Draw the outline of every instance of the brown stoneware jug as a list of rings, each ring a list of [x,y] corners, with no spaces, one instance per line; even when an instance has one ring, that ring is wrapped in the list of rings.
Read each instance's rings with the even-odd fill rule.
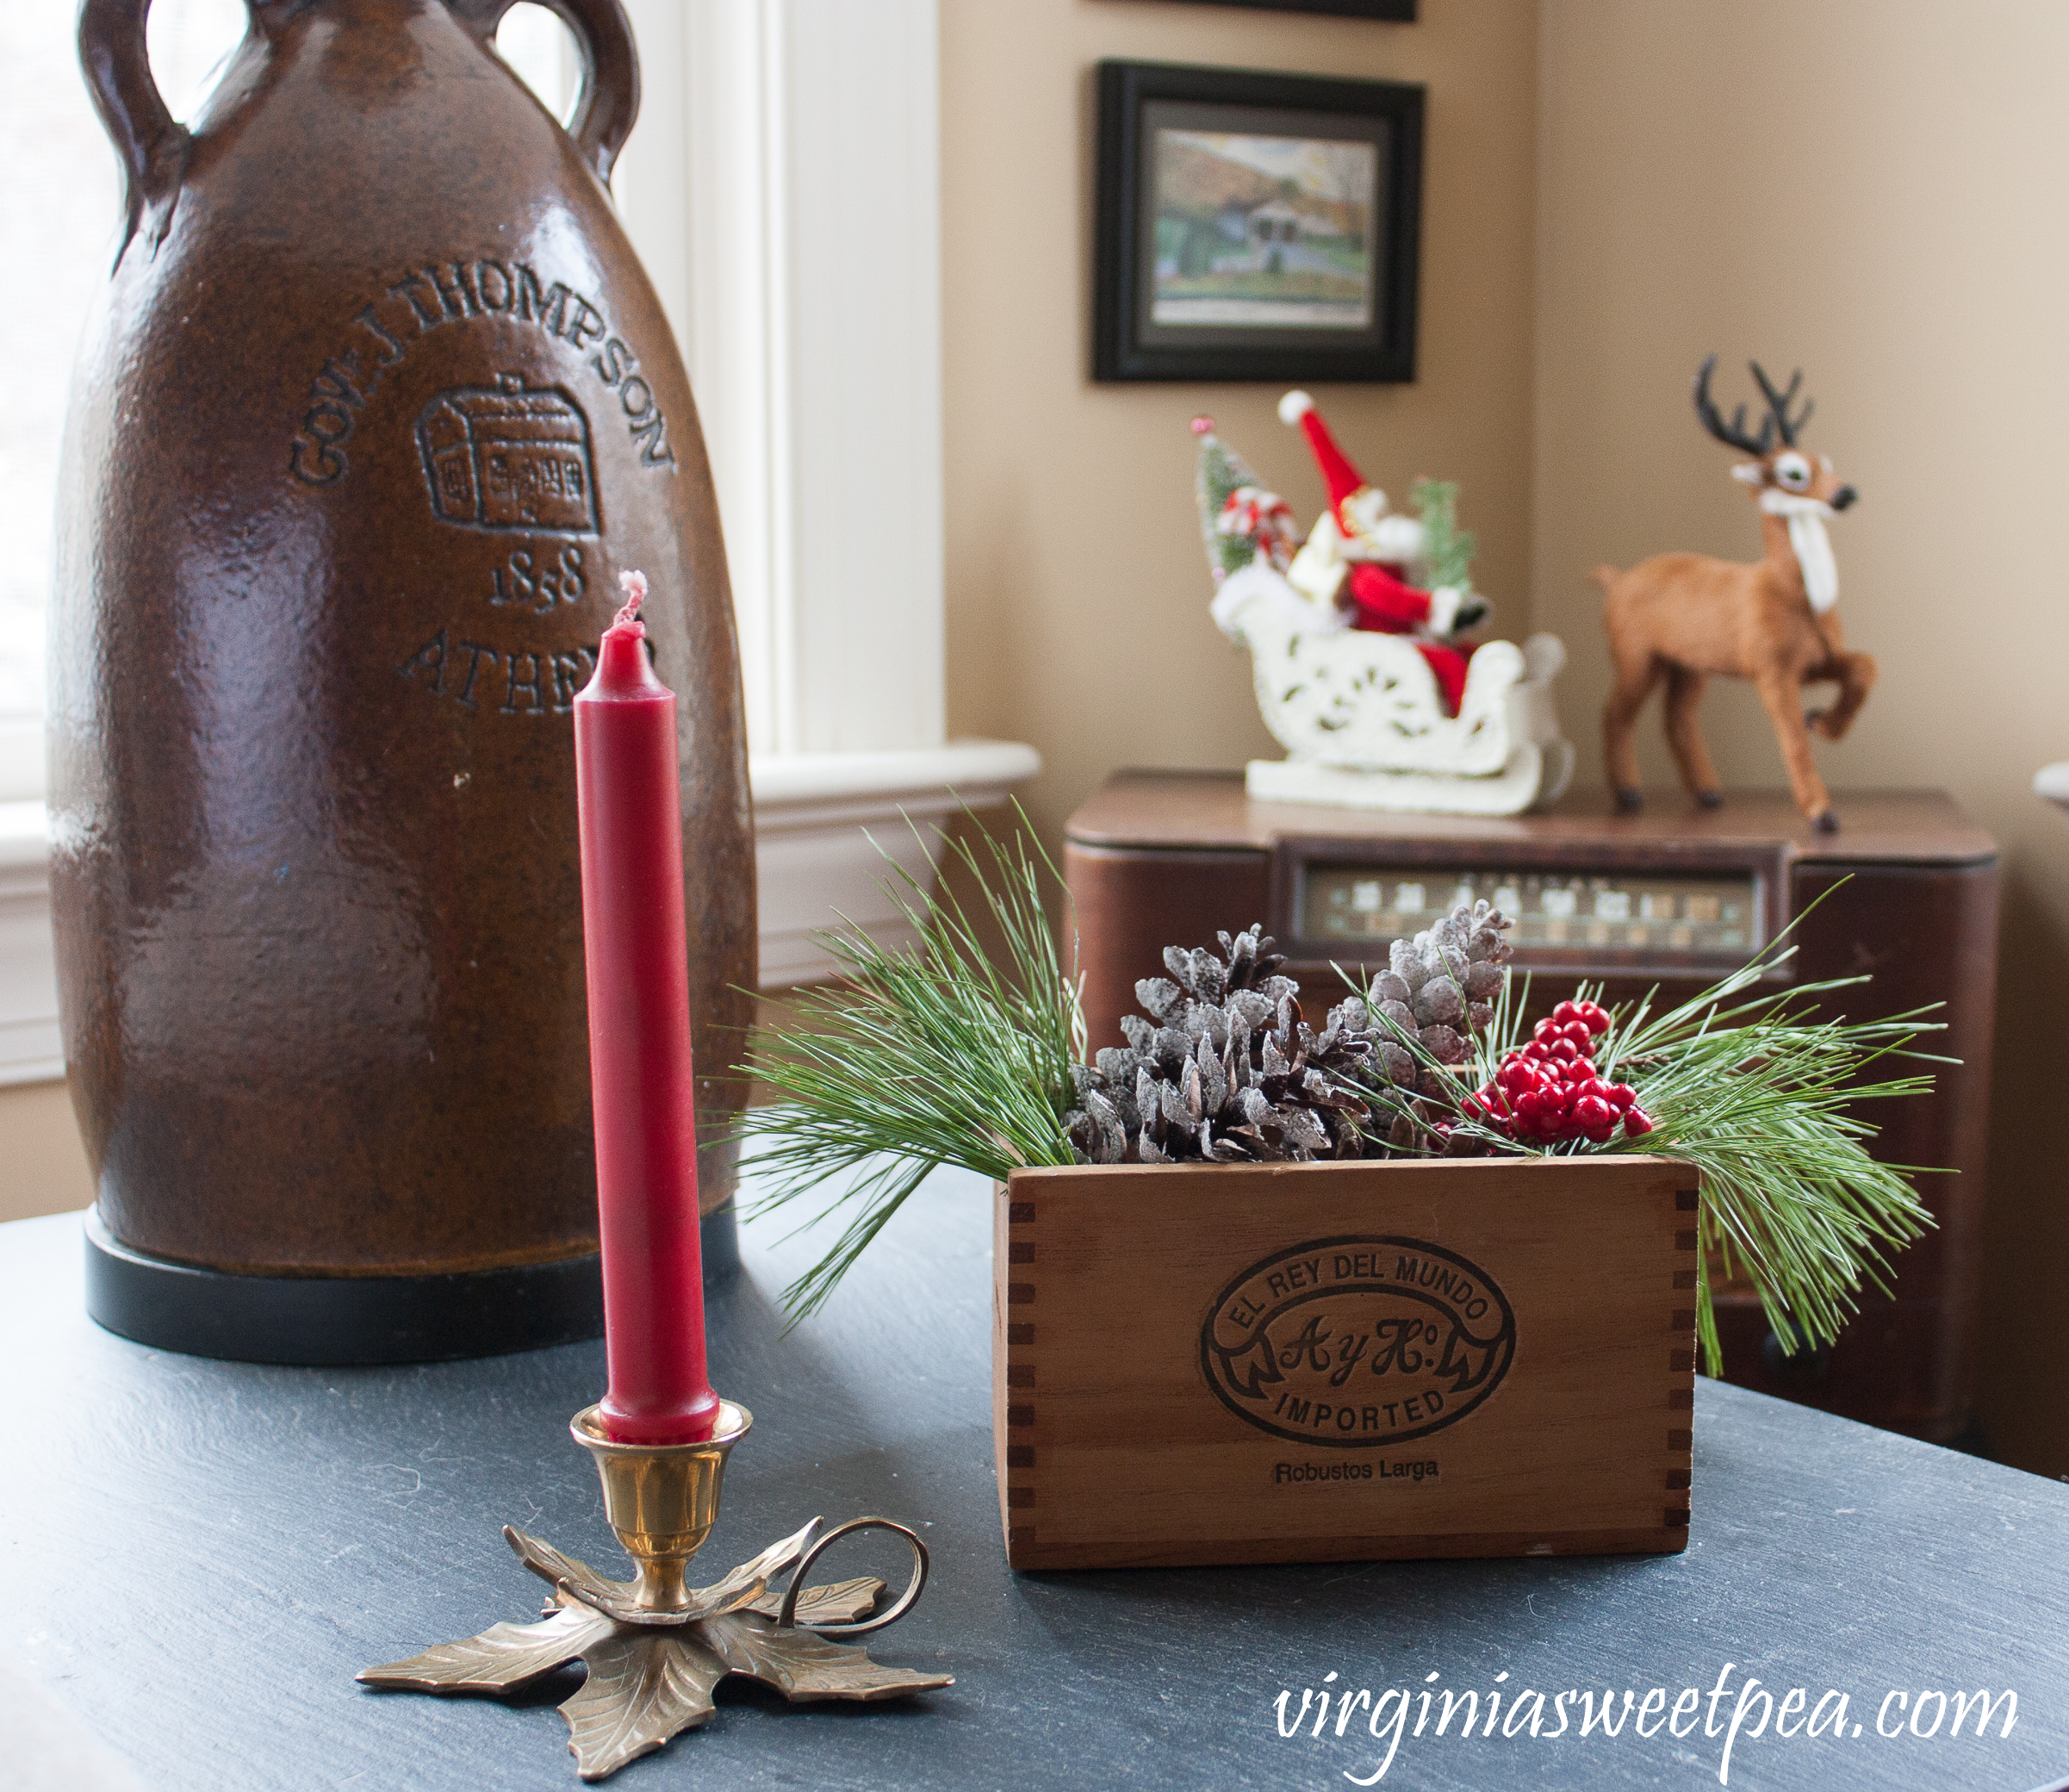
[[[564,133],[494,53],[490,39],[510,0],[251,0],[249,30],[191,133],[169,117],[146,62],[146,0],[84,0],[79,36],[90,88],[127,170],[127,232],[83,345],[64,453],[49,705],[53,871],[65,1047],[99,1198],[89,1230],[90,1309],[112,1328],[176,1348],[277,1361],[385,1361],[473,1354],[594,1334],[600,1323],[571,716],[624,568],[645,570],[656,669],[677,694],[700,1136],[710,1140],[741,1105],[733,1080],[756,965],[754,864],[737,650],[714,493],[687,378],[661,308],[615,215],[606,183],[638,106],[636,49],[619,0],[551,0],[585,54],[583,95]],[[705,1153],[705,1235],[716,1259],[732,1241],[724,1148]]]

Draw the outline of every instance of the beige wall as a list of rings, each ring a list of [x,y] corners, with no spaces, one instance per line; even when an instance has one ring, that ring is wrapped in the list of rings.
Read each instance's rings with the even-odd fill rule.
[[[1848,640],[1879,658],[1882,681],[1849,740],[1817,750],[1828,782],[1947,787],[2003,843],[2007,876],[1980,1403],[1992,1444],[2023,1466],[2069,1472],[2069,1335],[2056,1323],[2069,1225],[2060,1142],[2062,1016],[2069,1006],[2069,821],[2028,792],[2038,765],[2069,756],[2069,606],[2063,603],[2062,488],[2069,401],[2069,9],[2051,0],[1954,6],[1934,0],[1546,0],[1542,23],[1533,560],[1534,621],[1563,634],[1575,653],[1561,704],[1589,780],[1600,775],[1596,719],[1606,682],[1590,566],[1675,548],[1756,557],[1752,507],[1690,414],[1687,381],[1704,352],[1718,351],[1720,389],[1745,395],[1749,354],[1782,375],[1800,362],[1818,410],[1804,439],[1861,487],[1862,501],[1832,526]],[[1773,736],[1745,687],[1717,688],[1706,702],[1706,728],[1727,782],[1779,784]],[[1672,781],[1655,711],[1641,725],[1649,781]]]
[[[1519,619],[1528,562],[1536,11],[1530,0],[1426,0],[1424,23],[1406,27],[1140,0],[942,0],[949,711],[951,731],[1018,738],[1039,747],[1047,768],[1026,800],[1046,835],[1118,764],[1227,765],[1275,750],[1258,719],[1245,658],[1217,633],[1205,614],[1211,594],[1191,496],[1195,447],[1187,423],[1199,411],[1311,520],[1323,497],[1302,438],[1275,418],[1281,386],[1095,385],[1087,375],[1093,63],[1104,57],[1412,79],[1429,84],[1419,378],[1414,385],[1314,388],[1339,438],[1370,478],[1399,498],[1418,472],[1460,480],[1463,519],[1482,538],[1479,583]]]
[[[0,1088],[0,1222],[79,1209],[90,1204],[93,1198],[92,1181],[65,1084],[55,1082]]]
[[[1028,804],[1046,834],[1118,764],[1227,765],[1266,750],[1241,657],[1212,630],[1192,509],[1190,416],[1201,410],[1309,516],[1320,490],[1298,437],[1275,421],[1276,387],[1095,386],[1086,376],[1091,63],[1105,56],[1396,77],[1430,84],[1420,380],[1414,386],[1318,390],[1346,446],[1390,492],[1421,470],[1459,479],[1502,625],[1555,627],[1575,650],[1562,705],[1592,780],[1603,677],[1589,566],[1677,546],[1750,557],[1749,508],[1687,414],[1687,379],[1702,352],[1719,350],[1728,390],[1747,354],[1806,368],[1820,410],[1807,439],[1861,487],[1864,501],[1834,529],[1851,636],[1882,660],[1883,681],[1851,741],[1819,750],[1832,782],[1945,785],[2004,843],[2008,878],[1982,1401],[1997,1446],[2029,1467],[2069,1472],[2069,1340],[2052,1323],[2069,1232],[2053,1123],[2069,980],[2069,822],[2026,793],[2033,768],[2069,753],[2069,608],[2057,594],[2062,419],[2069,416],[2069,12],[2052,0],[1423,0],[1424,22],[1406,28],[1141,0],[942,0],[950,713],[954,731],[1030,740],[1047,762]],[[0,1091],[0,1217],[84,1204],[89,1184],[61,1087]],[[1772,736],[1745,691],[1718,688],[1706,706],[1710,740],[1730,781],[1778,782]],[[1669,775],[1652,717],[1643,727],[1648,775]]]

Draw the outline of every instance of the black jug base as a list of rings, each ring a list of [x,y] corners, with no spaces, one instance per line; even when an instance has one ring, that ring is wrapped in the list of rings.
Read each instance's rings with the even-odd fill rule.
[[[339,1366],[420,1363],[489,1356],[585,1341],[603,1335],[600,1258],[594,1254],[543,1264],[457,1273],[388,1277],[263,1276],[210,1270],[148,1255],[119,1241],[90,1209],[84,1223],[87,1311],[103,1328],[140,1343],[185,1354],[274,1365]],[[700,1229],[706,1284],[736,1272],[740,1262],[735,1210],[730,1204],[704,1217]]]

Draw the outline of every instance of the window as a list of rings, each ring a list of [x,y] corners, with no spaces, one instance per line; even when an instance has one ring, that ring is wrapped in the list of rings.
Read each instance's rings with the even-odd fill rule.
[[[742,649],[763,858],[765,900],[765,981],[789,981],[826,968],[805,938],[839,907],[862,921],[890,918],[874,887],[880,864],[856,824],[931,813],[995,798],[1039,765],[1026,747],[944,743],[937,0],[627,0],[642,54],[643,111],[613,181],[620,213],[687,352],[724,519]],[[38,0],[0,8],[0,153],[14,177],[0,187],[0,250],[55,320],[81,317],[113,259],[121,190],[115,157],[89,103],[77,62],[75,9]],[[9,860],[8,802],[40,842],[43,612],[51,576],[55,477],[71,356],[70,344],[16,365],[0,428],[0,886]],[[191,121],[246,26],[245,0],[157,0],[148,21],[152,70],[173,115]],[[515,5],[499,28],[498,49],[558,117],[569,115],[581,75],[574,40],[550,11]]]
[[[903,821],[946,814],[959,797],[981,807],[1040,769],[1032,749],[1005,742],[945,742],[941,465],[939,32],[936,0],[628,0],[642,47],[645,98],[619,184],[620,211],[682,339],[720,495],[745,671],[759,843],[763,986],[805,980],[833,968],[810,936],[841,912],[888,943],[904,925],[879,886],[884,863],[858,824],[881,824],[874,837],[916,877],[929,872],[923,849]]]
[[[764,986],[805,980],[833,968],[811,936],[841,913],[888,943],[905,924],[879,888],[884,865],[862,824],[916,877],[928,873],[924,850],[904,822],[945,814],[959,798],[982,807],[1040,768],[1032,749],[1004,742],[946,743],[942,584],[938,22],[932,0],[627,0],[642,54],[643,111],[612,183],[620,213],[684,346],[719,495],[742,646],[757,818]],[[514,13],[500,34],[505,53],[564,116],[580,77],[573,46],[554,21],[534,19],[520,43]]]
[[[0,253],[52,326],[43,352],[11,359],[7,403],[0,408],[0,803],[41,796],[44,615],[53,568],[57,468],[76,330],[114,258],[121,208],[121,179],[114,152],[85,95],[76,48],[77,9],[42,3],[0,8],[0,165],[9,175],[0,185]],[[180,0],[152,8],[147,40],[161,89],[176,117],[191,118],[245,26],[244,0]]]
[[[752,744],[760,756],[936,749],[942,744],[937,28],[933,0],[629,0],[642,58],[642,115],[613,178],[613,196],[684,348],[719,490],[739,625]],[[513,8],[498,35],[504,55],[560,116],[570,114],[581,71],[573,38],[542,6]]]

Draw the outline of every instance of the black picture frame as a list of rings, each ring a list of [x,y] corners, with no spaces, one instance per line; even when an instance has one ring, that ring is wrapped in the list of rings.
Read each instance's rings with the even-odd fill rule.
[[[1107,60],[1098,64],[1094,266],[1093,377],[1097,381],[1408,383],[1414,379],[1425,91],[1420,84],[1329,78],[1268,72]],[[1338,324],[1171,316],[1174,311],[1293,310],[1262,298],[1188,299],[1158,295],[1158,159],[1149,133],[1189,130],[1372,146],[1369,224],[1357,249],[1364,289],[1345,303],[1307,302],[1298,309],[1339,312]],[[1308,254],[1301,218],[1258,224],[1275,201],[1242,215],[1246,253],[1252,229],[1284,229],[1295,250]],[[1271,274],[1283,277],[1278,260],[1267,259]]]
[[[1254,9],[1330,16],[1382,22],[1414,23],[1417,18],[1417,0],[1192,0],[1192,3],[1215,4]]]

